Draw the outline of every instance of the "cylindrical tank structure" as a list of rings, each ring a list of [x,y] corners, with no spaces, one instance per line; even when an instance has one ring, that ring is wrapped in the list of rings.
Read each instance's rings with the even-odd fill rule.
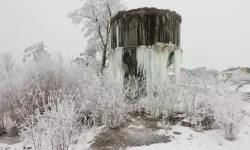
[[[180,47],[180,32],[181,16],[174,11],[152,8],[141,8],[128,11],[121,11],[111,19],[112,32],[111,33],[111,48],[114,49],[117,47],[131,48],[135,48],[142,44],[147,46],[155,44],[158,42],[163,43],[168,43],[170,42]],[[120,41],[117,44],[117,38]],[[118,38],[116,32],[118,31]],[[116,29],[118,25],[118,30]]]
[[[150,68],[151,66],[152,71],[146,74],[152,74],[151,77],[160,74],[156,72],[162,69],[155,70],[153,69],[156,67],[162,67],[157,61],[158,57],[160,59],[166,58],[168,61],[163,68],[163,69],[169,67],[174,61],[175,49],[180,49],[180,25],[182,20],[180,15],[174,11],[171,11],[167,9],[145,8],[140,8],[127,11],[121,11],[111,19],[111,48],[115,51],[122,51],[122,57],[119,58],[122,59],[122,63],[123,75],[126,79],[129,75],[137,77],[142,77],[143,69],[139,70],[140,66],[141,62],[146,60],[138,60],[141,59],[147,59],[152,64],[146,65],[141,65],[141,68],[148,69],[146,67]],[[152,49],[159,51],[163,49],[171,47],[173,48],[166,53],[163,53],[164,57],[161,57],[154,53]],[[145,50],[145,48],[151,49],[147,55],[143,56],[137,56],[141,54],[144,55],[142,52],[138,53],[138,52],[143,45]],[[116,62],[118,62],[118,58],[116,58]],[[154,61],[157,63],[152,63]]]

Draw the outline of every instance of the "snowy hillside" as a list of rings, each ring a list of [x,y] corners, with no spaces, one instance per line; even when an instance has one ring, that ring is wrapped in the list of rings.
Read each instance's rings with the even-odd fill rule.
[[[249,89],[250,83],[250,69],[248,68],[230,68],[232,69],[228,69],[224,71],[220,72],[220,76],[227,82],[229,82],[233,84],[236,90],[238,90],[244,92],[250,92],[250,87]]]
[[[235,90],[238,90],[244,92],[250,92],[250,68],[230,68],[226,70],[219,72],[215,70],[208,70],[204,67],[199,67],[201,68],[198,68],[190,70],[182,68],[182,76],[187,76],[190,78],[195,78],[208,75],[212,75],[216,77],[218,77],[222,79],[226,82],[228,82],[232,84],[232,88]]]

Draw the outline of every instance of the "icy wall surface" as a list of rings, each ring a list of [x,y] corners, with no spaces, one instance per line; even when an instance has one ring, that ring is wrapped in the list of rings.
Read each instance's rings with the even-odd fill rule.
[[[112,51],[110,55],[110,61],[109,59],[112,74],[114,78],[114,83],[122,84],[123,82],[124,73],[123,64],[123,47],[117,47],[113,50]],[[117,24],[116,28],[117,32],[116,31],[116,36],[119,37],[118,26]],[[117,39],[117,43],[119,43],[119,39]]]
[[[170,44],[158,43],[157,44],[150,46],[140,46],[136,48],[137,74],[142,73],[146,79],[147,86],[147,90],[152,89],[156,87],[162,86],[166,83],[168,82],[168,74],[167,76],[168,67],[172,61],[170,56],[172,52],[174,55],[173,61],[176,80],[177,84],[179,84],[180,73],[181,57],[182,52],[174,44]],[[124,75],[123,58],[123,47],[117,47],[116,49],[111,52],[110,59],[110,65],[113,76],[116,82],[124,83],[123,82]]]
[[[175,72],[176,82],[179,83],[180,70],[181,60],[181,50],[177,48],[172,44],[168,44],[158,43],[156,44],[151,46],[145,47],[147,46],[140,46],[136,49],[137,67],[137,71],[142,73],[146,77],[146,81],[148,90],[163,85],[168,82],[168,78],[167,71],[168,71],[167,67],[171,61],[170,53],[174,51],[174,64]]]
[[[174,52],[174,60],[173,64],[174,64],[175,75],[176,83],[179,84],[180,82],[180,77],[181,67],[180,67],[182,59],[181,60],[182,54],[182,53],[180,49],[176,49]]]
[[[111,52],[109,62],[112,74],[114,78],[114,81],[117,83],[123,83],[124,70],[123,67],[123,47],[116,47],[118,48],[114,48],[116,49],[111,51],[113,52]]]

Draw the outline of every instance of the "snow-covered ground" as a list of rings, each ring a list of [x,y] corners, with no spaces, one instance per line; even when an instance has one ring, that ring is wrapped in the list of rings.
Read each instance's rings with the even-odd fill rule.
[[[167,143],[153,144],[153,145],[137,147],[128,148],[127,150],[181,150],[249,150],[250,148],[250,116],[245,115],[244,120],[241,125],[239,135],[238,133],[237,140],[235,141],[228,141],[224,139],[219,130],[207,131],[203,132],[205,133],[196,132],[189,128],[178,125],[174,126],[171,131],[162,134],[164,134],[175,136],[174,137],[171,142]],[[250,112],[250,106],[249,104],[245,107],[245,112],[246,110],[249,114]],[[175,131],[182,133],[179,135],[173,134],[173,132],[177,132]]]
[[[185,127],[179,125],[173,126],[171,130],[166,130],[162,129],[157,131],[158,134],[165,134],[172,137],[171,142],[167,143],[154,144],[149,146],[133,147],[126,149],[129,150],[165,150],[169,149],[174,150],[250,150],[250,117],[249,115],[245,115],[242,122],[238,136],[236,141],[228,141],[224,139],[219,130],[206,131],[202,133],[193,131],[191,128]],[[89,130],[83,133],[78,139],[78,143],[75,147],[75,150],[85,150],[89,149],[92,142],[94,138],[104,127],[100,127],[95,130]],[[23,145],[30,145],[26,142],[22,142],[17,144],[11,145],[9,150],[23,150]],[[249,114],[250,114],[250,104],[247,103],[244,110]],[[3,148],[9,147],[5,144],[0,144],[0,150],[8,150]],[[181,134],[174,134],[174,132],[178,132]],[[69,149],[72,150],[72,148]]]
[[[248,92],[249,94],[250,90],[250,85],[249,84],[247,85],[243,85],[239,90],[239,91],[244,92]]]
[[[81,135],[77,140],[78,140],[78,144],[74,145],[71,146],[73,147],[69,147],[69,150],[88,150],[90,147],[92,143],[94,138],[103,130],[104,126],[100,126],[102,127],[94,128],[87,130],[83,131]],[[8,145],[3,143],[0,143],[0,150],[25,150],[27,149],[31,150],[35,150],[31,143],[25,140],[23,142],[12,145]],[[45,149],[44,147],[44,150],[48,150],[50,149]],[[23,147],[27,147],[26,149]],[[8,148],[9,146],[9,149]]]

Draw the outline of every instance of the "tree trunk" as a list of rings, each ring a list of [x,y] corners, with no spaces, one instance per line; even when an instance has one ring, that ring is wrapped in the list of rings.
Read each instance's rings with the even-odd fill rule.
[[[101,72],[103,75],[103,71],[105,67],[106,63],[106,57],[107,49],[107,45],[105,45],[103,50],[102,63],[101,68]]]

